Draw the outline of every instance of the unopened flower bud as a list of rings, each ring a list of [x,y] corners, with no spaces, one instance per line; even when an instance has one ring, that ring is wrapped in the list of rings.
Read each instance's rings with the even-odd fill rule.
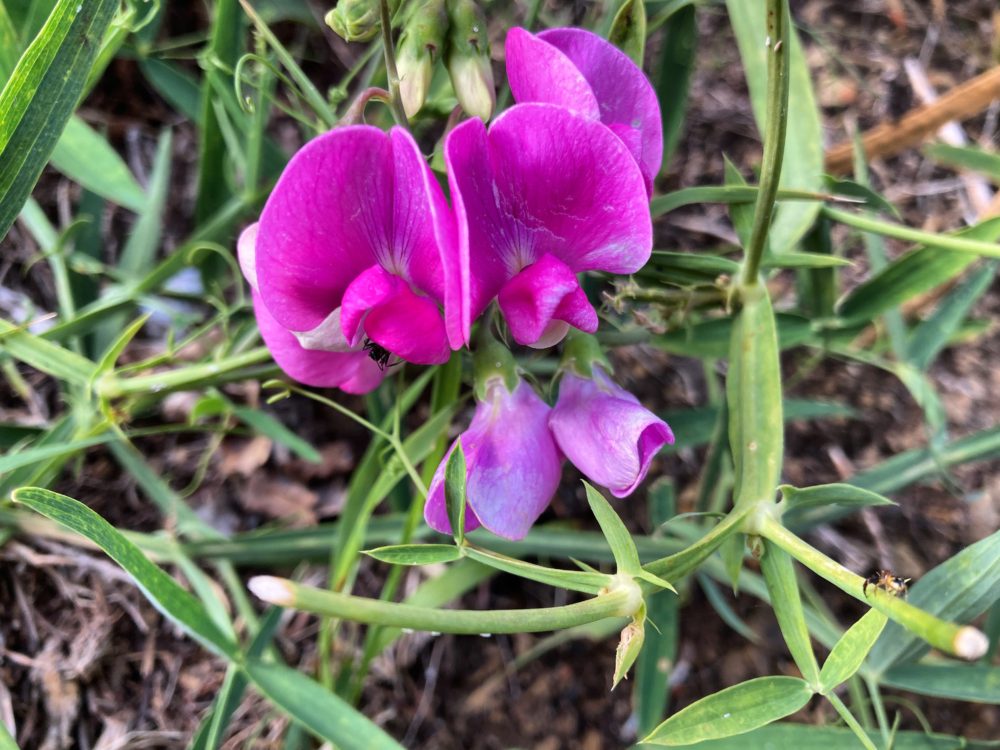
[[[337,6],[326,14],[324,21],[336,34],[349,42],[356,42],[369,41],[379,32],[380,14],[379,0],[339,0]]]
[[[446,63],[455,93],[459,103],[466,112],[485,121],[489,120],[492,115],[496,100],[494,80],[490,58],[485,16],[474,0],[448,0],[449,35]]]
[[[422,107],[429,90],[433,74],[433,67],[445,45],[448,22],[445,0],[427,0],[415,7],[405,25],[397,49],[397,66],[400,79],[400,96],[407,117],[413,117]]]

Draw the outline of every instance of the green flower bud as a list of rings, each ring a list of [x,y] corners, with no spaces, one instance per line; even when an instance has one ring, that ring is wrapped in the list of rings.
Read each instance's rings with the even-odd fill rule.
[[[426,0],[413,10],[405,24],[397,49],[397,67],[400,80],[400,95],[407,118],[413,117],[422,107],[429,90],[433,74],[433,67],[445,45],[448,26],[448,19],[445,0]]]
[[[492,116],[496,101],[495,86],[490,58],[485,16],[474,0],[448,0],[447,6],[450,26],[449,30],[446,63],[458,102],[467,113],[486,121]]]
[[[340,0],[335,8],[329,11],[324,18],[325,23],[339,36],[349,42],[357,42],[368,41],[375,37],[379,30],[380,16],[379,0]]]
[[[567,336],[560,368],[567,370],[571,370],[582,377],[588,378],[592,377],[593,364],[600,364],[608,374],[612,373],[613,369],[606,357],[600,344],[595,336],[572,329]]]
[[[519,378],[517,372],[516,362],[510,351],[490,334],[484,325],[484,330],[478,338],[473,362],[474,376],[474,386],[476,397],[481,401],[486,400],[488,385],[491,381],[497,378],[502,378],[507,389],[511,393],[516,389]]]

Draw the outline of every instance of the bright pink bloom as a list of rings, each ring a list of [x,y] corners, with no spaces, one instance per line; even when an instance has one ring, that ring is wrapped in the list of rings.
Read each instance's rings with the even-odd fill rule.
[[[497,118],[488,130],[477,118],[461,123],[447,137],[444,149],[458,231],[458,243],[446,246],[446,318],[449,340],[453,349],[469,342],[471,324],[496,297],[516,342],[541,347],[560,341],[571,325],[590,333],[597,329],[598,317],[578,284],[576,273],[597,270],[624,275],[639,270],[649,258],[652,246],[652,229],[647,196],[640,170],[619,138],[599,122],[552,104],[525,104],[512,107]]]
[[[501,376],[488,381],[485,400],[478,404],[470,427],[459,437],[465,457],[467,469],[467,490],[466,531],[481,525],[493,533],[511,539],[522,539],[550,502],[559,484],[562,460],[547,424],[551,408],[521,379],[512,394],[507,389]],[[454,443],[439,466],[430,485],[425,510],[425,519],[431,527],[443,533],[451,533],[444,493],[445,467],[454,447]]]
[[[238,242],[238,252],[241,269],[251,287],[255,316],[262,336],[276,363],[293,379],[313,387],[337,387],[347,392],[357,394],[369,392],[379,385],[385,374],[365,351],[329,351],[305,348],[293,332],[279,324],[263,303],[258,290],[255,257],[255,242],[259,225],[255,223],[243,231]]]
[[[356,351],[369,339],[397,357],[418,364],[445,363],[451,355],[441,310],[445,298],[441,247],[454,242],[454,220],[440,188],[412,137],[400,127],[387,133],[368,125],[337,128],[311,141],[291,159],[262,211],[256,236],[254,262],[260,300],[277,325],[293,334],[306,349],[333,352]]]
[[[640,404],[636,397],[613,382],[598,365],[593,365],[593,380],[569,372],[565,374],[560,384],[558,401],[549,418],[549,425],[559,447],[567,457],[584,475],[595,483],[608,488],[616,498],[630,495],[646,476],[653,458],[663,445],[674,442],[674,436],[666,423]]]
[[[608,41],[587,30],[574,28],[550,29],[534,35],[522,28],[511,28],[506,37],[506,65],[510,88],[516,103],[545,102],[561,105],[604,123],[622,139],[641,168],[648,194],[652,193],[653,180],[660,170],[663,153],[662,123],[658,101],[654,89],[642,71],[629,57]]]

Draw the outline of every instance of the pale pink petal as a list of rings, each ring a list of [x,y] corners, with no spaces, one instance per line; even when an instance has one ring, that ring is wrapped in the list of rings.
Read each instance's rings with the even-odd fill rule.
[[[568,266],[552,255],[547,254],[508,281],[498,294],[498,302],[516,342],[522,345],[533,345],[549,331],[553,319],[562,321],[587,332],[596,332],[598,325],[597,315],[580,287],[576,276]]]
[[[258,284],[256,272],[256,251],[255,246],[259,223],[255,222],[244,229],[239,236],[237,243],[237,255],[242,274],[254,292],[258,290]]]

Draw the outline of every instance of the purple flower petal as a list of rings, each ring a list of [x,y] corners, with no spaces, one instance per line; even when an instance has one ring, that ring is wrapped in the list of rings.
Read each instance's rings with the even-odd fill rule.
[[[523,380],[511,395],[498,379],[491,387],[486,401],[478,404],[470,428],[459,437],[466,457],[468,506],[466,522],[467,530],[481,524],[493,533],[511,539],[522,539],[548,505],[558,486],[561,472],[561,457],[546,424],[550,409]],[[429,489],[425,517],[429,525],[444,533],[450,533],[443,491],[446,458],[439,466]]]
[[[597,315],[580,286],[575,274],[567,265],[552,255],[547,254],[508,281],[498,294],[498,302],[515,340],[518,344],[529,344],[540,341],[554,320],[566,322],[584,331],[593,332],[598,328]]]
[[[654,89],[640,68],[614,45],[592,32],[575,28],[550,29],[534,36],[521,28],[508,31],[506,50],[508,76],[514,98],[517,102],[545,102],[563,105],[595,118],[612,128],[624,141],[641,168],[650,195],[652,191],[652,182],[661,167],[663,151],[662,124],[659,105]],[[584,80],[590,96],[585,94],[580,78]],[[590,106],[590,98],[597,103],[597,112]]]
[[[445,155],[458,227],[458,244],[450,251],[445,305],[451,339],[468,340],[469,327],[508,280],[549,254],[575,273],[594,269],[623,274],[635,272],[648,260],[653,242],[646,190],[640,170],[620,139],[598,122],[553,105],[529,104],[511,107],[487,130],[473,119],[455,128],[445,141]]]
[[[595,366],[593,381],[567,372],[561,381],[558,401],[549,419],[549,426],[561,450],[582,473],[595,483],[606,487],[617,497],[624,497],[632,493],[648,472],[652,459],[662,446],[675,440],[668,425],[640,404],[637,398],[614,383],[600,368]]]

